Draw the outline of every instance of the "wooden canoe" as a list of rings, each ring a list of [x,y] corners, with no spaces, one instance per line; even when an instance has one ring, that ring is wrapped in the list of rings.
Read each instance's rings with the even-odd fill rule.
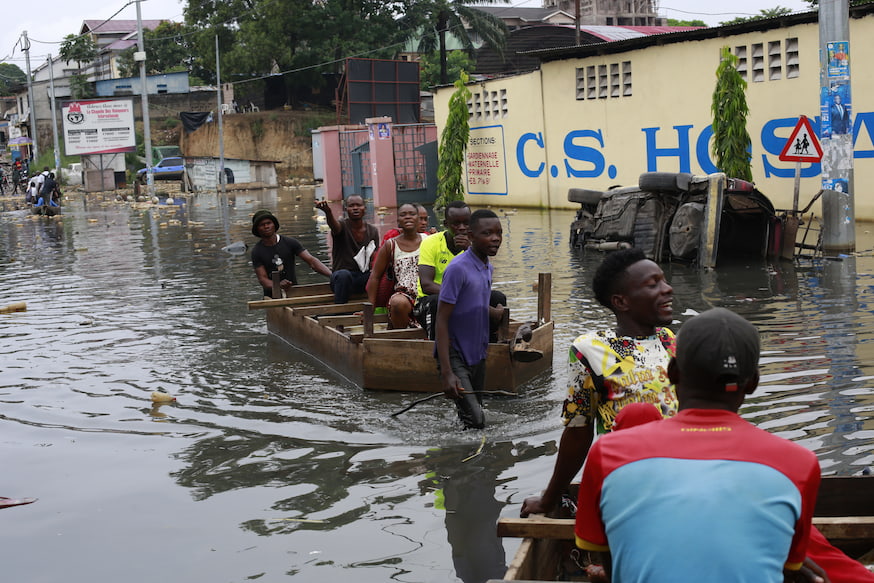
[[[61,214],[61,206],[56,206],[58,207],[42,205],[44,206],[35,206],[31,207],[32,214],[52,217]]]
[[[814,524],[832,544],[853,558],[858,559],[867,565],[874,563],[874,498],[871,494],[874,488],[874,477],[855,476],[851,477],[824,477],[821,483],[815,513]],[[566,577],[566,573],[579,571],[571,556],[574,549],[574,518],[548,518],[539,515],[526,518],[500,518],[497,528],[499,536],[524,538],[507,571],[503,581],[552,581],[561,580],[584,581],[588,579],[577,577]]]
[[[386,329],[386,315],[374,315],[372,306],[364,300],[341,305],[332,304],[333,296],[327,283],[292,287],[286,298],[254,301],[248,304],[249,309],[265,309],[269,332],[320,361],[333,372],[366,389],[423,392],[440,392],[441,388],[433,353],[434,343],[428,340],[424,330],[418,328],[391,330]],[[553,325],[550,308],[551,274],[540,274],[538,282],[538,313],[529,348],[543,352],[543,357],[532,362],[524,362],[511,357],[509,340],[514,338],[518,327],[525,322],[506,318],[499,334],[499,342],[489,344],[487,359],[486,390],[498,390],[515,393],[525,383],[551,368],[553,356]]]

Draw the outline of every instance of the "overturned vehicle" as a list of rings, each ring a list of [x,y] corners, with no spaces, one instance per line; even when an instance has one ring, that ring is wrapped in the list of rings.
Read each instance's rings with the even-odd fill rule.
[[[640,175],[638,186],[613,188],[607,191],[570,189],[567,200],[581,204],[571,228],[570,240],[573,246],[592,249],[609,250],[633,247],[642,248],[647,256],[656,261],[682,261],[697,264],[702,267],[715,267],[718,258],[741,257],[793,257],[797,224],[793,217],[778,216],[771,202],[749,182],[728,178],[722,173],[699,176],[686,173],[651,172]]]

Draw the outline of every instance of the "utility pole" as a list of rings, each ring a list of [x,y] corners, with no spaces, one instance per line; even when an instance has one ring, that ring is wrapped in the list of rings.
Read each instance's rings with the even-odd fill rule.
[[[580,4],[581,0],[575,0],[575,42],[578,47],[581,43],[581,8]]]
[[[48,63],[50,78],[50,99],[52,119],[52,128],[54,152],[55,172],[58,181],[60,181],[60,154],[59,141],[57,127],[56,105],[53,70],[53,61],[50,53],[48,56]]]
[[[855,251],[855,226],[853,168],[853,129],[850,72],[850,56],[848,0],[819,0],[820,83],[821,131],[823,151],[822,167],[823,211],[823,250],[827,255]]]
[[[33,91],[33,87],[30,64],[30,57],[29,53],[30,47],[30,42],[27,35],[27,30],[22,33],[22,50],[25,54],[28,89],[29,113],[31,140],[31,150],[34,163],[38,157],[38,145],[35,106]]]
[[[146,57],[142,25],[141,10],[141,0],[136,0],[138,52],[134,53],[134,60],[139,62],[141,87],[141,103],[143,123],[144,144],[146,163],[147,192],[150,197],[154,194],[154,179],[152,169],[153,162],[152,157],[147,79],[145,63]]]
[[[226,178],[224,164],[223,119],[222,105],[223,105],[220,71],[219,38],[218,33],[215,36],[216,60],[216,78],[217,90],[218,112],[219,171],[219,181],[222,193],[226,193]]]

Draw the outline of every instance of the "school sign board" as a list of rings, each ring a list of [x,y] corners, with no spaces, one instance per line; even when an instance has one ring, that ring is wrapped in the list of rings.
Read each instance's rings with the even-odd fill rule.
[[[808,162],[815,163],[820,162],[823,156],[823,151],[810,122],[806,116],[802,115],[799,120],[779,156],[780,161]]]
[[[62,103],[62,114],[64,133],[65,151],[67,155],[81,155],[115,153],[135,151],[136,145],[134,122],[133,101],[129,99],[108,99],[104,100],[72,101]]]

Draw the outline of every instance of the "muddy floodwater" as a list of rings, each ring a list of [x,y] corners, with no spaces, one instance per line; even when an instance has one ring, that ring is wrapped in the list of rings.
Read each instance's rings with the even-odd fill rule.
[[[311,188],[238,192],[225,200],[213,193],[180,198],[167,205],[131,204],[104,195],[68,195],[62,218],[30,217],[11,196],[0,199],[0,306],[26,301],[27,311],[0,315],[0,496],[39,498],[35,503],[2,511],[3,580],[32,583],[139,582],[203,583],[298,580],[304,582],[481,582],[501,575],[520,541],[496,539],[494,525],[499,516],[517,516],[522,500],[546,486],[560,434],[567,345],[584,328],[612,326],[612,317],[592,299],[589,280],[602,255],[571,250],[567,242],[573,212],[499,208],[506,239],[495,261],[495,287],[506,293],[514,318],[531,318],[537,312],[533,284],[541,270],[553,273],[552,312],[556,322],[554,370],[526,386],[517,398],[493,398],[486,401],[487,430],[461,432],[450,403],[436,398],[394,418],[390,416],[422,394],[364,392],[267,333],[263,313],[247,310],[246,302],[261,296],[247,256],[222,249],[241,240],[252,246],[251,216],[259,207],[274,209],[284,234],[297,236],[308,250],[327,263],[327,228],[314,211]],[[816,451],[825,474],[851,475],[874,463],[874,239],[864,224],[858,228],[858,255],[833,260],[725,265],[707,273],[682,265],[664,266],[675,291],[675,330],[693,314],[717,305],[736,310],[757,325],[762,333],[762,385],[741,411],[749,421]],[[177,401],[154,406],[149,396],[162,389]],[[298,264],[302,283],[326,280]],[[393,219],[371,211],[369,219],[387,229]]]

